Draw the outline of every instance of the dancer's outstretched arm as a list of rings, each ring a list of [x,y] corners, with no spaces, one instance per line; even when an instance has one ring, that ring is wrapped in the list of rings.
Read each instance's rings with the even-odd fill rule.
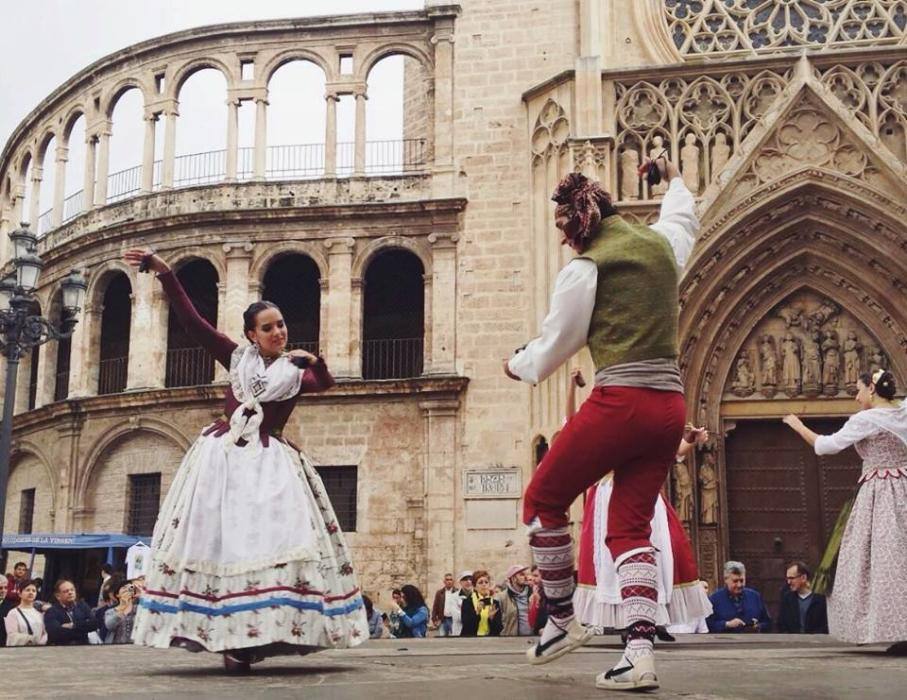
[[[703,427],[697,427],[690,424],[685,426],[682,439],[676,453],[678,459],[686,457],[695,446],[699,446],[707,442],[709,437],[708,430]]]
[[[695,201],[693,195],[686,186],[676,165],[666,159],[659,159],[659,165],[664,177],[669,181],[669,186],[662,199],[659,220],[650,227],[665,237],[672,246],[679,269],[683,270],[691,254],[700,225],[695,209]]]
[[[804,425],[800,418],[794,414],[789,414],[783,418],[783,422],[800,435],[809,445],[813,447],[817,455],[825,455],[836,454],[846,449],[857,442],[879,431],[877,426],[857,413],[849,418],[840,430],[830,435],[819,435]]]
[[[595,263],[588,259],[578,258],[569,262],[558,275],[550,304],[550,310],[542,324],[540,335],[529,343],[504,364],[505,373],[511,378],[534,384],[544,380],[585,345],[594,307],[598,272]]]

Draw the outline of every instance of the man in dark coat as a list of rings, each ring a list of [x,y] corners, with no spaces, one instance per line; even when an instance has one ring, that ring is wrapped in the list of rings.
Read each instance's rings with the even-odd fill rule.
[[[76,589],[74,583],[66,579],[62,579],[56,582],[54,589],[55,602],[46,612],[44,617],[48,638],[48,645],[73,645],[88,644],[88,634],[97,629],[97,623],[89,607],[85,602],[77,600]]]
[[[780,633],[828,634],[828,626],[825,596],[813,592],[810,583],[810,571],[802,561],[790,562],[786,572],[786,588],[783,592],[778,617],[777,628]]]
[[[5,647],[7,635],[4,622],[5,618],[9,611],[16,607],[16,603],[6,599],[9,586],[8,578],[4,575],[0,573],[0,647]]]

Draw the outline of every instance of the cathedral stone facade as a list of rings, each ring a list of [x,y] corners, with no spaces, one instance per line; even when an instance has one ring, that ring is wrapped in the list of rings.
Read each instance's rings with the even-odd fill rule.
[[[564,420],[568,366],[535,388],[513,383],[502,374],[501,362],[538,330],[558,271],[568,258],[554,231],[550,192],[565,173],[578,170],[603,182],[626,218],[646,223],[657,217],[662,188],[640,185],[635,171],[643,156],[669,152],[698,200],[702,231],[681,283],[680,347],[690,420],[709,427],[713,441],[689,463],[675,466],[669,487],[699,554],[703,578],[716,581],[727,556],[745,561],[755,585],[777,589],[786,558],[816,559],[858,472],[855,455],[816,459],[785,432],[779,417],[795,410],[830,432],[852,411],[856,376],[881,365],[907,381],[907,207],[907,29],[904,3],[893,0],[464,0],[458,5],[427,2],[423,11],[221,25],[169,35],[124,49],[83,69],[33,109],[0,155],[0,227],[4,234],[22,219],[41,231],[40,253],[47,264],[37,297],[46,316],[58,313],[59,282],[75,266],[91,280],[85,309],[71,344],[46,346],[21,363],[7,521],[44,532],[124,532],[141,526],[140,506],[168,486],[184,449],[219,412],[225,374],[209,366],[171,323],[157,282],[125,268],[119,258],[128,246],[152,245],[193,284],[192,296],[224,333],[240,338],[242,309],[253,299],[284,294],[284,313],[302,329],[292,340],[321,351],[340,380],[335,390],[303,400],[285,433],[316,461],[346,516],[363,588],[377,594],[406,581],[433,586],[445,572],[481,566],[496,572],[529,556],[519,516],[521,491]],[[280,168],[267,140],[268,80],[292,60],[312,62],[324,72],[326,132],[315,168]],[[214,68],[226,79],[226,150],[196,178],[176,154],[180,87],[195,71]],[[404,132],[397,159],[383,169],[365,124],[369,71],[382,57],[406,55]],[[112,110],[126,90],[140,90],[146,122],[144,154],[128,186],[108,168]],[[337,143],[337,104],[347,97],[355,102],[355,141]],[[67,198],[68,152],[86,148],[81,192]],[[237,147],[237,111],[255,105],[255,147]],[[47,168],[55,168],[53,207],[42,214],[36,196]],[[86,143],[69,143],[76,121],[83,120]],[[592,370],[585,353],[575,363]]]

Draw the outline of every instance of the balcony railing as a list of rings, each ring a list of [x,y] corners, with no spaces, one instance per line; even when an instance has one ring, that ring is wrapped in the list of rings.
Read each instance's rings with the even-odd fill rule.
[[[286,346],[287,351],[298,349],[317,355],[319,354],[319,341],[301,341],[299,342],[288,342]]]
[[[362,365],[363,379],[390,379],[416,377],[421,375],[423,370],[423,338],[384,339],[368,340],[363,342],[362,355]]]
[[[67,398],[69,391],[69,382],[70,372],[68,368],[66,370],[57,372],[55,378],[54,401],[60,401]]]
[[[204,348],[199,347],[168,349],[167,354],[166,367],[165,386],[172,387],[192,386],[212,383],[214,373],[214,359]]]
[[[368,141],[365,145],[364,176],[409,174],[424,171],[427,166],[427,147],[425,139]],[[267,150],[265,175],[268,180],[316,179],[325,177],[325,145],[321,143],[269,146]],[[210,184],[223,181],[226,176],[226,149],[178,156],[174,159],[173,187],[183,187]],[[107,203],[121,201],[141,192],[143,180],[143,166],[139,165],[110,174],[107,183]],[[338,142],[336,152],[336,177],[347,177],[355,174],[355,142]],[[254,177],[254,147],[238,148],[237,179],[246,180]],[[62,222],[67,222],[86,210],[82,189],[70,195],[64,200]],[[39,215],[38,228],[39,235],[52,229],[52,209]],[[162,182],[162,161],[158,160],[153,163],[152,188],[158,190]]]
[[[100,360],[99,365],[99,375],[98,394],[101,395],[121,392],[125,389],[127,381],[128,356]]]

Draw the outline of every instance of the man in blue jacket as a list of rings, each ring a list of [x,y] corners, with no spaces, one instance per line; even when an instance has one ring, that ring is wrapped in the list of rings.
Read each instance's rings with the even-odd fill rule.
[[[706,619],[710,633],[726,632],[769,632],[772,624],[761,595],[754,589],[746,588],[746,576],[744,564],[736,561],[727,561],[724,567],[725,587],[712,594],[710,598],[713,608],[713,614]]]
[[[54,589],[55,602],[45,614],[44,619],[48,637],[48,644],[55,645],[69,645],[88,644],[88,633],[97,630],[97,624],[88,605],[82,601],[77,601],[75,584],[71,580],[62,579],[56,582]]]

